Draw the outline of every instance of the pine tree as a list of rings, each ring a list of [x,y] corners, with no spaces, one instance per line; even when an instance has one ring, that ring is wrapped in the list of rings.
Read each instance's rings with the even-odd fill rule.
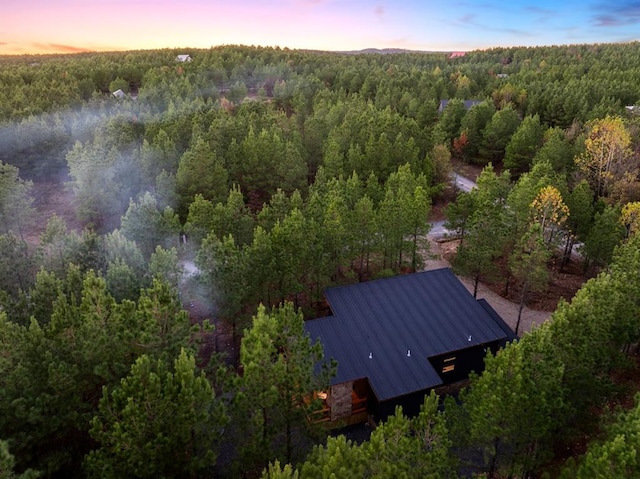
[[[484,469],[488,477],[500,477],[504,474],[525,477],[548,459],[550,450],[549,445],[564,407],[560,399],[563,369],[561,364],[547,354],[545,334],[537,333],[525,336],[520,343],[511,343],[494,355],[489,353],[485,358],[485,369],[481,375],[473,375],[469,386],[461,395],[461,404],[456,406],[452,400],[447,403],[446,413],[458,417],[460,445],[479,447],[483,454],[485,463]]]
[[[543,238],[543,231],[541,225],[537,223],[533,223],[528,230],[519,241],[516,248],[509,257],[509,271],[518,282],[520,287],[520,296],[519,301],[518,316],[515,329],[515,334],[518,334],[523,309],[531,292],[542,292],[548,287],[549,275],[547,264],[550,254],[550,250],[546,245]]]
[[[228,191],[228,173],[223,161],[216,152],[212,150],[204,139],[199,138],[192,147],[181,156],[176,176],[176,192],[181,200],[177,210],[181,218],[186,219],[189,206],[194,200],[196,194],[201,194],[205,198],[216,203],[223,200]]]
[[[113,388],[104,388],[97,415],[91,420],[91,436],[100,446],[90,453],[86,460],[86,468],[90,477],[117,478],[125,476],[135,478],[176,477],[186,478],[212,470],[217,457],[217,446],[221,440],[227,420],[223,405],[216,399],[210,384],[203,373],[197,373],[194,356],[182,351],[170,370],[164,359],[154,360],[146,355],[140,356],[131,368],[130,374],[121,381],[120,385]]]
[[[485,164],[492,162],[498,162],[502,160],[505,154],[505,150],[512,136],[516,132],[521,121],[516,111],[509,106],[507,106],[494,114],[491,120],[484,129],[480,146],[479,154]]]
[[[302,452],[300,439],[312,431],[308,415],[320,405],[310,399],[314,391],[327,389],[329,378],[329,370],[319,376],[315,372],[316,363],[322,359],[322,348],[319,342],[313,343],[304,330],[302,313],[295,310],[292,303],[285,303],[269,313],[263,305],[259,307],[251,328],[245,331],[240,352],[240,362],[243,373],[238,379],[231,407],[234,427],[238,435],[238,450],[237,467],[245,471],[260,470],[270,462],[278,459],[286,463],[292,462]]]
[[[123,235],[137,244],[144,256],[147,260],[159,245],[164,248],[178,247],[178,235],[181,227],[179,219],[171,207],[167,206],[164,210],[160,209],[154,196],[148,192],[136,202],[131,200],[127,212],[121,217],[121,230]]]
[[[623,239],[625,235],[625,229],[620,220],[620,209],[612,206],[606,206],[602,211],[594,215],[593,225],[584,240],[584,244],[580,251],[585,255],[585,261],[584,265],[585,273],[591,267],[595,267],[607,265],[611,261],[614,249]]]
[[[509,169],[513,174],[518,175],[529,170],[533,159],[542,144],[544,131],[538,115],[525,117],[511,138],[506,146],[504,161],[504,167]]]
[[[12,233],[24,241],[25,230],[30,226],[34,218],[35,210],[32,205],[33,199],[31,192],[33,186],[32,182],[23,180],[19,176],[19,170],[14,166],[0,162],[0,234],[7,234]]]

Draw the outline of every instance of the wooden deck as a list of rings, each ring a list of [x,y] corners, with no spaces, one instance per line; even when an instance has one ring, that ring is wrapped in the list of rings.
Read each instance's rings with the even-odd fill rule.
[[[358,396],[355,391],[351,391],[352,406],[350,415],[333,421],[331,419],[331,409],[325,402],[322,408],[313,412],[309,419],[314,423],[320,424],[329,429],[337,428],[365,422],[368,420],[369,414],[367,408],[367,397]]]

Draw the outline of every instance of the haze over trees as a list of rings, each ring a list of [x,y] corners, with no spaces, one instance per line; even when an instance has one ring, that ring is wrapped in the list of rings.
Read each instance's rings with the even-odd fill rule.
[[[622,477],[637,476],[634,436],[636,406],[603,417],[602,434],[578,457],[566,462],[555,452],[595,430],[592,411],[635,393],[617,379],[637,369],[636,348],[639,339],[638,206],[640,199],[640,116],[625,107],[640,104],[640,43],[491,49],[453,58],[444,53],[344,54],[236,46],[184,51],[165,50],[0,58],[0,343],[0,474],[9,477],[275,477],[452,477],[469,469],[492,477],[541,475],[583,478],[613,469]],[[360,444],[318,432],[306,419],[320,404],[302,399],[327,385],[331,371],[316,375],[314,365],[323,352],[303,335],[302,320],[322,313],[325,287],[420,270],[427,250],[428,214],[445,199],[447,222],[461,241],[452,266],[477,284],[489,280],[518,295],[520,307],[549,287],[549,275],[579,260],[586,282],[576,296],[560,303],[551,320],[487,360],[485,373],[473,376],[457,404],[447,399],[443,413],[434,394],[427,396],[419,417],[407,418],[399,410]],[[189,317],[191,287],[216,305],[207,312],[213,324],[232,329],[232,346],[226,355],[206,349],[212,326],[201,317]],[[452,164],[482,167],[475,190],[450,197]],[[465,448],[482,451],[482,460],[465,465]],[[190,53],[193,62],[175,63],[178,53]],[[198,268],[195,276],[184,275],[185,263]]]

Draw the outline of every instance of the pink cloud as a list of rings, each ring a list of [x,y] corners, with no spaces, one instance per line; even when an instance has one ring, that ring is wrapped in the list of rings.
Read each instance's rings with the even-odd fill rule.
[[[39,51],[63,52],[66,53],[76,53],[93,51],[93,50],[83,47],[74,46],[70,45],[65,45],[53,43],[32,43],[33,48]]]

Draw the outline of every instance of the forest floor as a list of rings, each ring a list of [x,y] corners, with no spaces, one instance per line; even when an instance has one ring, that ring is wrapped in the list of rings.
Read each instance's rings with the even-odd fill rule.
[[[561,272],[555,264],[550,263],[550,282],[545,292],[531,294],[522,312],[519,333],[529,331],[550,318],[551,314],[556,308],[560,300],[570,301],[588,278],[584,273],[581,265],[574,258]],[[508,294],[505,294],[505,284],[503,280],[491,282],[485,281],[478,284],[477,299],[485,298],[489,303],[511,328],[515,330],[518,316],[520,288],[514,284],[510,285]],[[425,259],[424,270],[430,270],[451,267],[451,261],[455,254],[459,241],[455,240],[445,240],[428,236],[429,250],[422,253]],[[458,275],[459,279],[472,294],[473,292],[473,279]],[[438,221],[444,219],[442,212],[437,210],[440,206],[434,205],[436,211],[432,211],[431,221]]]
[[[549,264],[550,282],[545,292],[531,294],[522,313],[519,333],[528,331],[549,319],[561,299],[570,301],[576,293],[590,276],[585,275],[581,264],[574,258],[560,271],[557,264],[553,260]],[[486,280],[478,285],[477,297],[486,299],[489,303],[511,328],[515,329],[518,316],[520,292],[518,285],[510,285],[508,294],[505,294],[505,284],[503,280],[491,282]],[[428,236],[429,251],[422,254],[425,259],[424,270],[429,270],[447,267],[451,267],[451,262],[459,242],[454,240],[448,241]],[[452,189],[445,192],[442,197],[435,201],[430,214],[429,221],[440,221],[446,219],[444,211],[448,203],[455,199],[455,193]],[[453,160],[453,168],[457,173],[474,181],[482,170],[482,166],[469,164]],[[471,279],[461,276],[457,276],[472,294],[473,292],[473,283]],[[496,167],[495,171],[499,173],[501,169]]]
[[[30,246],[36,246],[39,242],[39,237],[46,229],[47,223],[52,216],[56,215],[64,220],[69,230],[79,232],[83,229],[76,216],[73,198],[73,192],[60,182],[54,181],[39,181],[34,183],[32,191],[34,199],[33,206],[36,210],[36,220],[25,230],[25,239]]]

